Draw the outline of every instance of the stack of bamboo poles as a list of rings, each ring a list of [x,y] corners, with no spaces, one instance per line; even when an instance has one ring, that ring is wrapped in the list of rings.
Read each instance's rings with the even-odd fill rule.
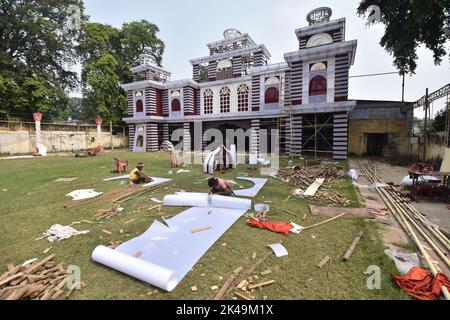
[[[61,296],[65,285],[69,278],[69,275],[61,263],[57,265],[53,259],[56,255],[51,255],[41,261],[36,261],[26,265],[19,266],[15,266],[11,264],[7,265],[8,270],[4,274],[0,276],[0,300],[22,300],[26,299],[39,300],[44,300],[55,299]],[[73,291],[72,289],[66,296],[68,298]]]
[[[413,241],[420,251],[434,277],[441,272],[442,272],[437,262],[432,259],[414,230],[415,229],[432,248],[433,252],[450,268],[450,261],[447,256],[450,251],[450,239],[440,231],[438,226],[428,221],[422,213],[409,203],[405,202],[405,199],[401,197],[398,191],[392,186],[386,187],[377,187],[376,189],[380,196],[386,204],[395,218]],[[383,183],[376,173],[376,168],[366,163],[360,163],[360,167],[367,177],[373,183]],[[450,301],[450,294],[447,288],[442,285],[442,292],[446,299]]]

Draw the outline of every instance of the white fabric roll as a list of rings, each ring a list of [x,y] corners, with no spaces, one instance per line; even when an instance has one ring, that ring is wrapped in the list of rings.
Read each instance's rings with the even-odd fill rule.
[[[211,207],[217,208],[238,209],[250,210],[251,208],[252,201],[251,200],[239,198],[216,195],[212,195]]]
[[[180,206],[201,207],[207,207],[208,205],[208,194],[197,194],[183,193],[179,193],[181,194],[172,195],[168,195],[164,197],[164,205],[169,206]]]
[[[119,271],[126,274],[162,289],[171,292],[178,284],[179,280],[176,272],[132,256],[127,255],[116,250],[111,249],[104,246],[99,246],[92,252],[92,259],[97,262]]]

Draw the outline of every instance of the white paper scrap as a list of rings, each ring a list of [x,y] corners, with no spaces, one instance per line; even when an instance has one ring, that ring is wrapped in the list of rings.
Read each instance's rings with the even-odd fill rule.
[[[268,245],[274,252],[276,256],[277,257],[281,257],[289,255],[287,250],[282,244],[278,243],[276,244]]]

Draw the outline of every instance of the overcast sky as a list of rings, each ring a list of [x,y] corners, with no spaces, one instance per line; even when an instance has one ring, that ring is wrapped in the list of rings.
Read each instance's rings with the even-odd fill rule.
[[[298,42],[294,32],[296,28],[307,26],[306,15],[310,10],[322,6],[327,6],[333,9],[332,19],[347,18],[346,40],[358,39],[358,45],[355,63],[350,71],[350,75],[357,75],[396,71],[392,64],[393,58],[386,53],[379,43],[384,31],[384,26],[380,24],[369,28],[365,26],[365,21],[355,14],[359,1],[337,0],[312,1],[308,0],[192,0],[188,1],[172,0],[85,0],[86,12],[90,17],[90,21],[110,24],[115,27],[119,27],[125,22],[146,19],[158,25],[160,29],[159,37],[165,42],[166,46],[162,65],[172,73],[172,80],[192,78],[192,69],[189,59],[208,55],[207,43],[222,39],[223,30],[234,27],[244,33],[249,33],[258,44],[265,44],[272,56],[270,63],[284,62],[283,53],[298,50]],[[448,56],[439,67],[433,64],[432,53],[423,47],[418,51],[419,60],[416,75],[406,78],[406,101],[415,101],[424,95],[427,86],[432,92],[450,82],[450,65]],[[401,78],[397,75],[350,79],[350,99],[385,100],[401,100]],[[435,111],[443,107],[445,100],[440,100],[434,107]]]

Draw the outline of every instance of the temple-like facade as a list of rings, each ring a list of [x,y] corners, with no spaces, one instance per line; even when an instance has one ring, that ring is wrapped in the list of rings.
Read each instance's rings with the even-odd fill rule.
[[[299,45],[298,51],[284,54],[285,62],[273,64],[268,63],[271,56],[264,44],[257,44],[250,36],[233,29],[226,30],[222,40],[208,44],[209,55],[191,60],[193,75],[192,79],[171,81],[169,72],[155,65],[148,56],[141,56],[140,65],[132,68],[134,82],[121,85],[128,95],[128,117],[123,120],[129,125],[131,150],[136,152],[157,151],[164,140],[170,140],[172,131],[182,128],[184,132],[183,142],[186,149],[194,150],[196,145],[203,149],[208,143],[206,135],[194,135],[194,127],[202,133],[213,127],[224,132],[228,129],[253,129],[247,143],[248,152],[258,154],[261,129],[279,129],[279,144],[281,153],[289,155],[301,155],[309,152],[338,159],[346,159],[348,155],[348,119],[357,102],[348,100],[349,70],[355,59],[357,40],[345,40],[345,19],[330,20],[331,10],[327,8],[319,8],[308,14],[309,26],[295,30]]]

